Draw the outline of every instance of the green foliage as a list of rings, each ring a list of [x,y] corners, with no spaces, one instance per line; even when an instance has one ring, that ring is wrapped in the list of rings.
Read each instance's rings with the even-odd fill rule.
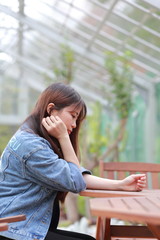
[[[61,47],[60,62],[62,66],[60,67],[55,66],[54,68],[54,72],[57,77],[57,80],[61,80],[66,82],[68,85],[73,79],[73,65],[75,58],[73,50],[68,46],[66,45],[61,45]]]
[[[17,113],[17,104],[18,95],[20,90],[17,79],[12,78],[5,75],[4,80],[0,85],[1,91],[1,113],[4,114],[13,114]]]
[[[61,220],[61,218],[58,226],[58,227],[63,228],[69,227],[71,224],[72,223],[68,220]]]
[[[97,0],[101,3],[105,3],[107,1],[105,0]]]
[[[104,3],[111,1],[109,0],[98,0],[99,2],[103,4]]]
[[[96,155],[97,157],[101,155],[103,149],[106,145],[107,143],[107,139],[105,135],[103,134],[102,129],[102,108],[101,104],[97,102],[93,105],[92,106],[92,114],[88,116],[87,117],[87,122],[86,120],[87,128],[87,136],[88,154],[91,155]]]
[[[130,67],[130,63],[132,55],[129,51],[126,51],[124,55],[122,56],[117,56],[115,53],[111,52],[107,52],[106,55],[105,62],[105,66],[110,76],[110,81],[112,97],[113,105],[120,119],[127,118],[129,114],[132,104],[132,84],[133,76]],[[121,67],[118,67],[118,63],[120,63]]]
[[[78,202],[78,211],[80,215],[85,216],[86,216],[86,199],[83,197],[78,195],[77,204]]]
[[[160,163],[160,157],[159,159],[160,153],[160,137],[157,137],[156,140],[155,148],[156,156],[156,162],[159,163]]]
[[[17,130],[18,126],[14,126],[0,125],[0,155],[1,155],[8,142],[16,130]]]
[[[75,68],[74,67],[75,58],[75,54],[73,50],[67,45],[66,44],[62,44],[60,47],[60,53],[59,58],[56,59],[56,62],[55,60],[51,60],[51,62],[53,62],[51,67],[55,75],[56,76],[56,81],[61,82],[65,82],[63,83],[69,84],[72,82],[74,75]],[[46,84],[47,85],[51,84],[55,79],[50,78],[49,76],[45,76],[45,80]]]
[[[156,105],[156,118],[157,122],[156,133],[155,151],[156,155],[156,160],[159,164],[160,160],[160,123],[159,125],[160,121],[160,83],[156,83],[155,85],[155,89]]]

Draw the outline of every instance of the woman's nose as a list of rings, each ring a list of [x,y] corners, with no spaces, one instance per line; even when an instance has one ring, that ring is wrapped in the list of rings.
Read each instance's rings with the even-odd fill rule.
[[[72,128],[76,128],[76,122],[75,120],[72,124]]]

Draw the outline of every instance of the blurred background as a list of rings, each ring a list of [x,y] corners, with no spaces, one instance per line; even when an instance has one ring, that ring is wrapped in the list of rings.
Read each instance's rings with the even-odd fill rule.
[[[88,110],[87,118],[83,125],[80,135],[80,147],[82,164],[98,175],[98,164],[100,160],[109,161],[115,161],[160,162],[160,0],[154,0],[35,0],[0,0],[0,131],[0,154],[12,135],[32,109],[40,93],[50,84],[54,82],[63,82],[71,85],[79,92],[86,102]],[[82,216],[87,215],[86,202],[82,197],[76,196],[76,213],[72,215],[66,211],[64,214],[71,224],[76,221]]]

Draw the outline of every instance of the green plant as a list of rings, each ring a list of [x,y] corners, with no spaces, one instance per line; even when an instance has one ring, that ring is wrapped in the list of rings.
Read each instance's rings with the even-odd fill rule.
[[[102,154],[104,148],[106,147],[108,140],[105,133],[102,128],[103,119],[102,106],[99,102],[95,102],[97,103],[92,104],[91,108],[92,112],[91,114],[87,116],[85,123],[84,123],[80,132],[80,140],[81,152],[83,164],[85,167],[91,170],[97,166],[99,161],[99,158]]]
[[[0,141],[1,139],[0,144],[0,155],[1,155],[8,142],[16,130],[17,130],[18,126],[14,126],[0,125]]]
[[[109,74],[109,83],[111,87],[112,101],[114,108],[116,111],[120,119],[128,118],[129,114],[132,104],[132,87],[133,75],[130,67],[132,54],[128,51],[126,51],[123,56],[117,56],[115,53],[111,52],[107,52],[106,55],[105,62],[105,66]]]
[[[131,69],[131,60],[132,56],[131,52],[127,51],[126,51],[123,56],[118,56],[114,53],[112,52],[108,52],[106,53],[105,62],[105,67],[109,74],[109,83],[111,87],[111,94],[112,104],[114,109],[118,116],[119,120],[119,124],[117,133],[114,139],[107,148],[106,150],[101,157],[100,160],[103,160],[108,157],[112,154],[112,160],[114,161],[118,161],[119,157],[119,147],[124,137],[125,133],[127,120],[132,106],[132,91],[133,91],[132,87],[133,75]]]
[[[74,51],[66,44],[61,44],[60,47],[60,52],[59,59],[56,59],[56,63],[55,60],[51,60],[52,63],[53,61],[52,68],[54,73],[56,77],[56,81],[63,82],[67,84],[69,84],[72,82],[74,75],[75,68],[74,70],[75,55]],[[47,76],[45,76],[45,78],[47,85],[53,82],[53,81],[54,80]]]
[[[132,85],[133,77],[130,65],[131,61],[132,54],[128,51],[123,54],[125,55],[119,57],[115,53],[107,52],[105,56],[105,65],[106,69],[109,74],[109,84],[107,81],[107,85],[106,89],[111,89],[110,93],[106,92],[106,98],[110,97],[109,101],[111,109],[116,113],[118,122],[117,126],[111,119],[108,121],[106,116],[104,116],[101,104],[97,103],[92,106],[92,112],[91,116],[87,116],[87,121],[82,132],[88,131],[85,136],[81,136],[82,140],[83,157],[84,165],[88,168],[92,170],[98,165],[100,160],[105,160],[106,158],[110,161],[119,161],[119,152],[124,150],[126,144],[127,138],[126,129],[126,125],[132,106]]]

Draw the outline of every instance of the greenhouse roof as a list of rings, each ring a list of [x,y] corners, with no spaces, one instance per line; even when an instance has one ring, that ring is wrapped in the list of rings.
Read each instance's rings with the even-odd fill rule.
[[[0,37],[1,41],[0,48],[0,67],[1,75],[0,82],[1,86],[0,95],[0,123],[12,122],[19,123],[27,113],[32,103],[32,95],[37,96],[39,92],[50,82],[56,80],[55,69],[61,69],[62,65],[61,56],[66,45],[74,52],[74,60],[73,64],[74,68],[72,85],[82,94],[87,101],[92,101],[99,100],[102,104],[107,105],[107,101],[103,89],[107,88],[108,80],[107,72],[104,66],[105,52],[110,51],[115,52],[117,56],[122,56],[124,52],[129,51],[133,53],[132,67],[134,72],[134,82],[138,89],[147,90],[152,85],[160,81],[160,1],[158,0],[56,0],[0,0]],[[9,107],[7,111],[6,97],[6,90],[11,92]],[[19,91],[12,90],[18,86]],[[9,121],[8,115],[12,116]]]

